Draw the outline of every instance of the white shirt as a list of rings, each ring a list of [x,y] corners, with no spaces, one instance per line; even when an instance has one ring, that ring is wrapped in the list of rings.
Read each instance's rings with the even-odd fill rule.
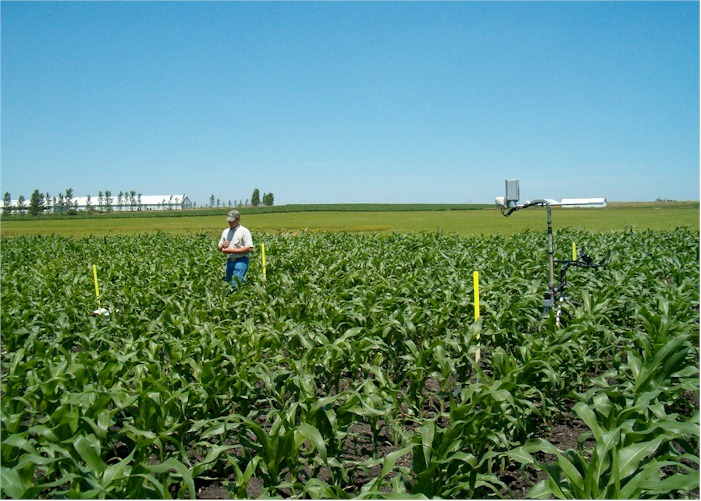
[[[237,248],[248,247],[253,248],[252,236],[249,230],[240,224],[234,229],[227,228],[223,232],[218,245],[221,246],[225,240],[230,242],[229,247]],[[228,259],[235,260],[243,257],[247,257],[249,253],[236,253],[228,255]]]

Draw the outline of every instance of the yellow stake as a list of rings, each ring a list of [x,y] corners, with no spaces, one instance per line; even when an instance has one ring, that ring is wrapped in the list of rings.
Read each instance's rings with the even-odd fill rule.
[[[97,270],[96,265],[93,264],[92,266],[94,281],[96,297],[98,305],[98,308],[100,308],[100,296],[99,292],[97,274]]]
[[[266,262],[265,251],[265,247],[264,243],[261,243],[262,257],[263,274],[263,278],[264,282],[266,278]]]
[[[473,271],[474,293],[474,309],[475,307],[474,315],[475,321],[479,319],[479,275],[478,271]],[[479,339],[479,334],[478,337]]]
[[[574,241],[572,244],[572,260],[575,261],[576,261],[577,257],[576,250],[576,244]]]

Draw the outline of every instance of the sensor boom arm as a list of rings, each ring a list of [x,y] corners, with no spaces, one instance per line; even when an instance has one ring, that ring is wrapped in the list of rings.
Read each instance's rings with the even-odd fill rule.
[[[554,281],[554,258],[551,207],[556,206],[567,208],[602,208],[607,206],[606,198],[572,198],[559,201],[552,199],[539,199],[528,201],[523,204],[519,205],[520,192],[519,185],[519,180],[505,180],[505,197],[496,197],[495,201],[503,216],[507,217],[516,211],[535,206],[545,206],[547,211],[548,260],[549,268],[549,290],[545,296],[544,305],[546,311],[550,310],[557,295],[563,292],[565,280],[556,288]],[[564,266],[573,265],[581,267],[597,267],[606,263],[593,266],[587,266],[582,263],[575,261]]]

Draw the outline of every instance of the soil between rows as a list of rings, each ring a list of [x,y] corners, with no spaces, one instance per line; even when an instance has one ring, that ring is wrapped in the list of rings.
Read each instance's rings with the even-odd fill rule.
[[[516,465],[512,464],[507,466],[505,470],[497,473],[498,478],[509,488],[500,493],[505,499],[524,499],[530,490],[536,483],[545,478],[544,474],[541,470],[534,468],[523,470]],[[540,437],[548,441],[562,451],[577,448],[579,436],[589,430],[584,422],[570,413],[542,433]],[[346,458],[355,461],[369,460],[373,451],[370,442],[371,432],[368,424],[356,424],[351,431],[359,437],[366,437],[367,447],[363,447],[362,438],[352,446],[347,447],[347,451],[355,451]],[[210,481],[203,481],[196,479],[197,491],[196,495],[198,499],[226,499],[230,497],[228,490],[222,479]],[[368,474],[359,470],[351,473],[358,490],[380,473],[381,466],[376,466],[370,470]],[[257,499],[262,495],[264,486],[261,479],[252,476],[248,483],[246,491],[249,499]],[[398,448],[388,442],[377,448],[377,457],[384,457]],[[398,460],[397,465],[410,467],[412,460],[410,454]],[[426,386],[432,386],[429,380]],[[325,481],[329,478],[320,478]]]
[[[511,467],[499,474],[500,480],[509,487],[509,492],[501,492],[505,498],[518,499],[525,499],[528,492],[536,483],[544,478],[543,473],[539,471],[535,473],[530,471],[523,471],[515,467]],[[579,436],[588,430],[584,422],[576,418],[572,418],[552,426],[548,433],[542,437],[563,451],[576,448]],[[213,482],[205,485],[201,485],[197,493],[197,499],[229,499],[229,493],[226,487],[220,482]],[[263,491],[263,482],[257,478],[252,478],[247,487],[247,494],[250,499],[258,499]],[[407,466],[411,464],[411,460],[409,456],[399,463]],[[390,453],[394,448],[386,447],[382,455]],[[363,483],[372,479],[365,478]]]

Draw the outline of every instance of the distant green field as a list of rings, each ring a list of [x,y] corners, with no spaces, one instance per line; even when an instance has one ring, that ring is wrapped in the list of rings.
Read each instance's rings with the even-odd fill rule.
[[[258,233],[341,232],[407,233],[442,231],[461,234],[508,234],[528,229],[539,231],[546,229],[546,212],[544,208],[536,207],[516,212],[509,217],[503,217],[498,209],[492,207],[461,205],[359,205],[333,205],[285,206],[270,208],[241,209],[243,224]],[[226,209],[217,210],[207,209],[171,214],[121,214],[67,217],[16,218],[12,216],[3,218],[0,230],[1,236],[58,234],[80,236],[90,235],[128,235],[161,231],[176,234],[203,234],[215,236],[226,226]],[[684,226],[699,230],[699,202],[686,203],[612,204],[603,209],[574,209],[554,208],[552,214],[553,228],[579,228],[591,231],[665,229]]]

